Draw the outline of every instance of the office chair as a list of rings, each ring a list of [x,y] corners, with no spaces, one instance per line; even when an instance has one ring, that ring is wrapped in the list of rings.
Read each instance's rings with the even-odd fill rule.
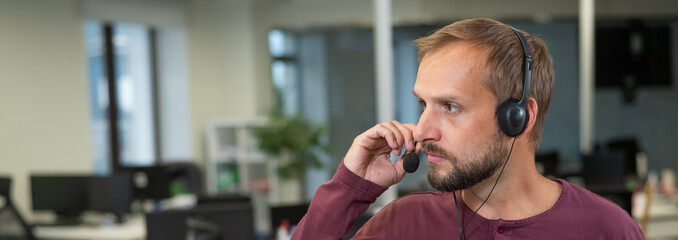
[[[11,179],[7,178],[0,178],[0,197],[4,198],[4,206],[0,206],[0,219],[4,219],[0,227],[0,238],[5,239],[18,239],[35,240],[37,239],[33,233],[32,229],[25,221],[16,208],[11,200]],[[14,233],[10,233],[6,234],[2,233],[4,229],[2,228],[11,225],[11,221],[13,221],[21,227],[21,233],[16,233],[16,237]],[[8,219],[1,218],[5,212],[8,214]]]
[[[254,215],[253,208],[247,204],[236,205],[184,210],[172,210],[157,212],[147,213],[146,218],[147,240],[184,240],[187,238],[229,240],[235,239],[242,240],[256,240],[254,228]]]
[[[540,174],[547,177],[554,178],[560,178],[558,170],[558,166],[560,161],[558,152],[556,151],[549,152],[539,153],[535,155],[535,164],[540,167],[536,169],[541,170]]]
[[[187,235],[186,240],[218,240],[222,238],[220,229],[218,225],[211,221],[205,218],[192,216],[186,219]]]
[[[589,155],[583,156],[584,178],[587,189],[618,204],[622,208],[631,214],[632,200],[632,191],[627,188],[626,183],[624,156],[623,152],[615,150],[603,149],[599,149]]]

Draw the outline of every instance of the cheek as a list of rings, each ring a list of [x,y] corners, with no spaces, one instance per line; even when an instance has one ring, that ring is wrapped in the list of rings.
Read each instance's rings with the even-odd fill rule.
[[[485,142],[493,136],[499,131],[494,115],[482,114],[481,115],[471,116],[456,119],[454,123],[449,124],[449,130],[443,130],[443,134],[452,150],[453,149],[471,149],[481,143]]]

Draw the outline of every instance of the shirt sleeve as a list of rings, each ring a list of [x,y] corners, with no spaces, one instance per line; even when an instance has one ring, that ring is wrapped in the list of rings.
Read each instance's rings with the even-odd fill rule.
[[[310,205],[308,212],[302,219],[294,231],[292,239],[332,240],[341,239],[344,235],[352,226],[356,218],[370,206],[386,189],[379,185],[364,179],[355,174],[345,167],[342,160],[332,180],[320,186],[317,190]]]
[[[630,229],[626,230],[629,231],[628,236],[627,234],[627,239],[645,239],[645,237],[640,227],[637,223],[633,222],[636,224],[632,224],[630,228]]]

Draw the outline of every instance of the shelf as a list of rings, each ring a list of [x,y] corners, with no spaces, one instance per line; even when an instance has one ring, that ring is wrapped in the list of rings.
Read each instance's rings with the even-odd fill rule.
[[[258,143],[256,139],[253,135],[253,130],[257,127],[265,124],[265,120],[261,118],[218,118],[209,121],[206,128],[206,162],[205,169],[208,194],[216,195],[219,194],[249,194],[255,191],[267,192],[270,187],[270,179],[276,177],[275,171],[271,171],[269,157],[257,148]]]

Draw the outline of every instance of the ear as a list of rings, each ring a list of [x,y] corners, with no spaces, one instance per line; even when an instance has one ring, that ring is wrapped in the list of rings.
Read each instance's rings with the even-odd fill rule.
[[[530,133],[535,125],[538,112],[538,105],[535,99],[529,96],[527,104],[528,120],[527,125],[525,129],[518,137],[518,138],[529,135],[529,134],[526,133]]]

